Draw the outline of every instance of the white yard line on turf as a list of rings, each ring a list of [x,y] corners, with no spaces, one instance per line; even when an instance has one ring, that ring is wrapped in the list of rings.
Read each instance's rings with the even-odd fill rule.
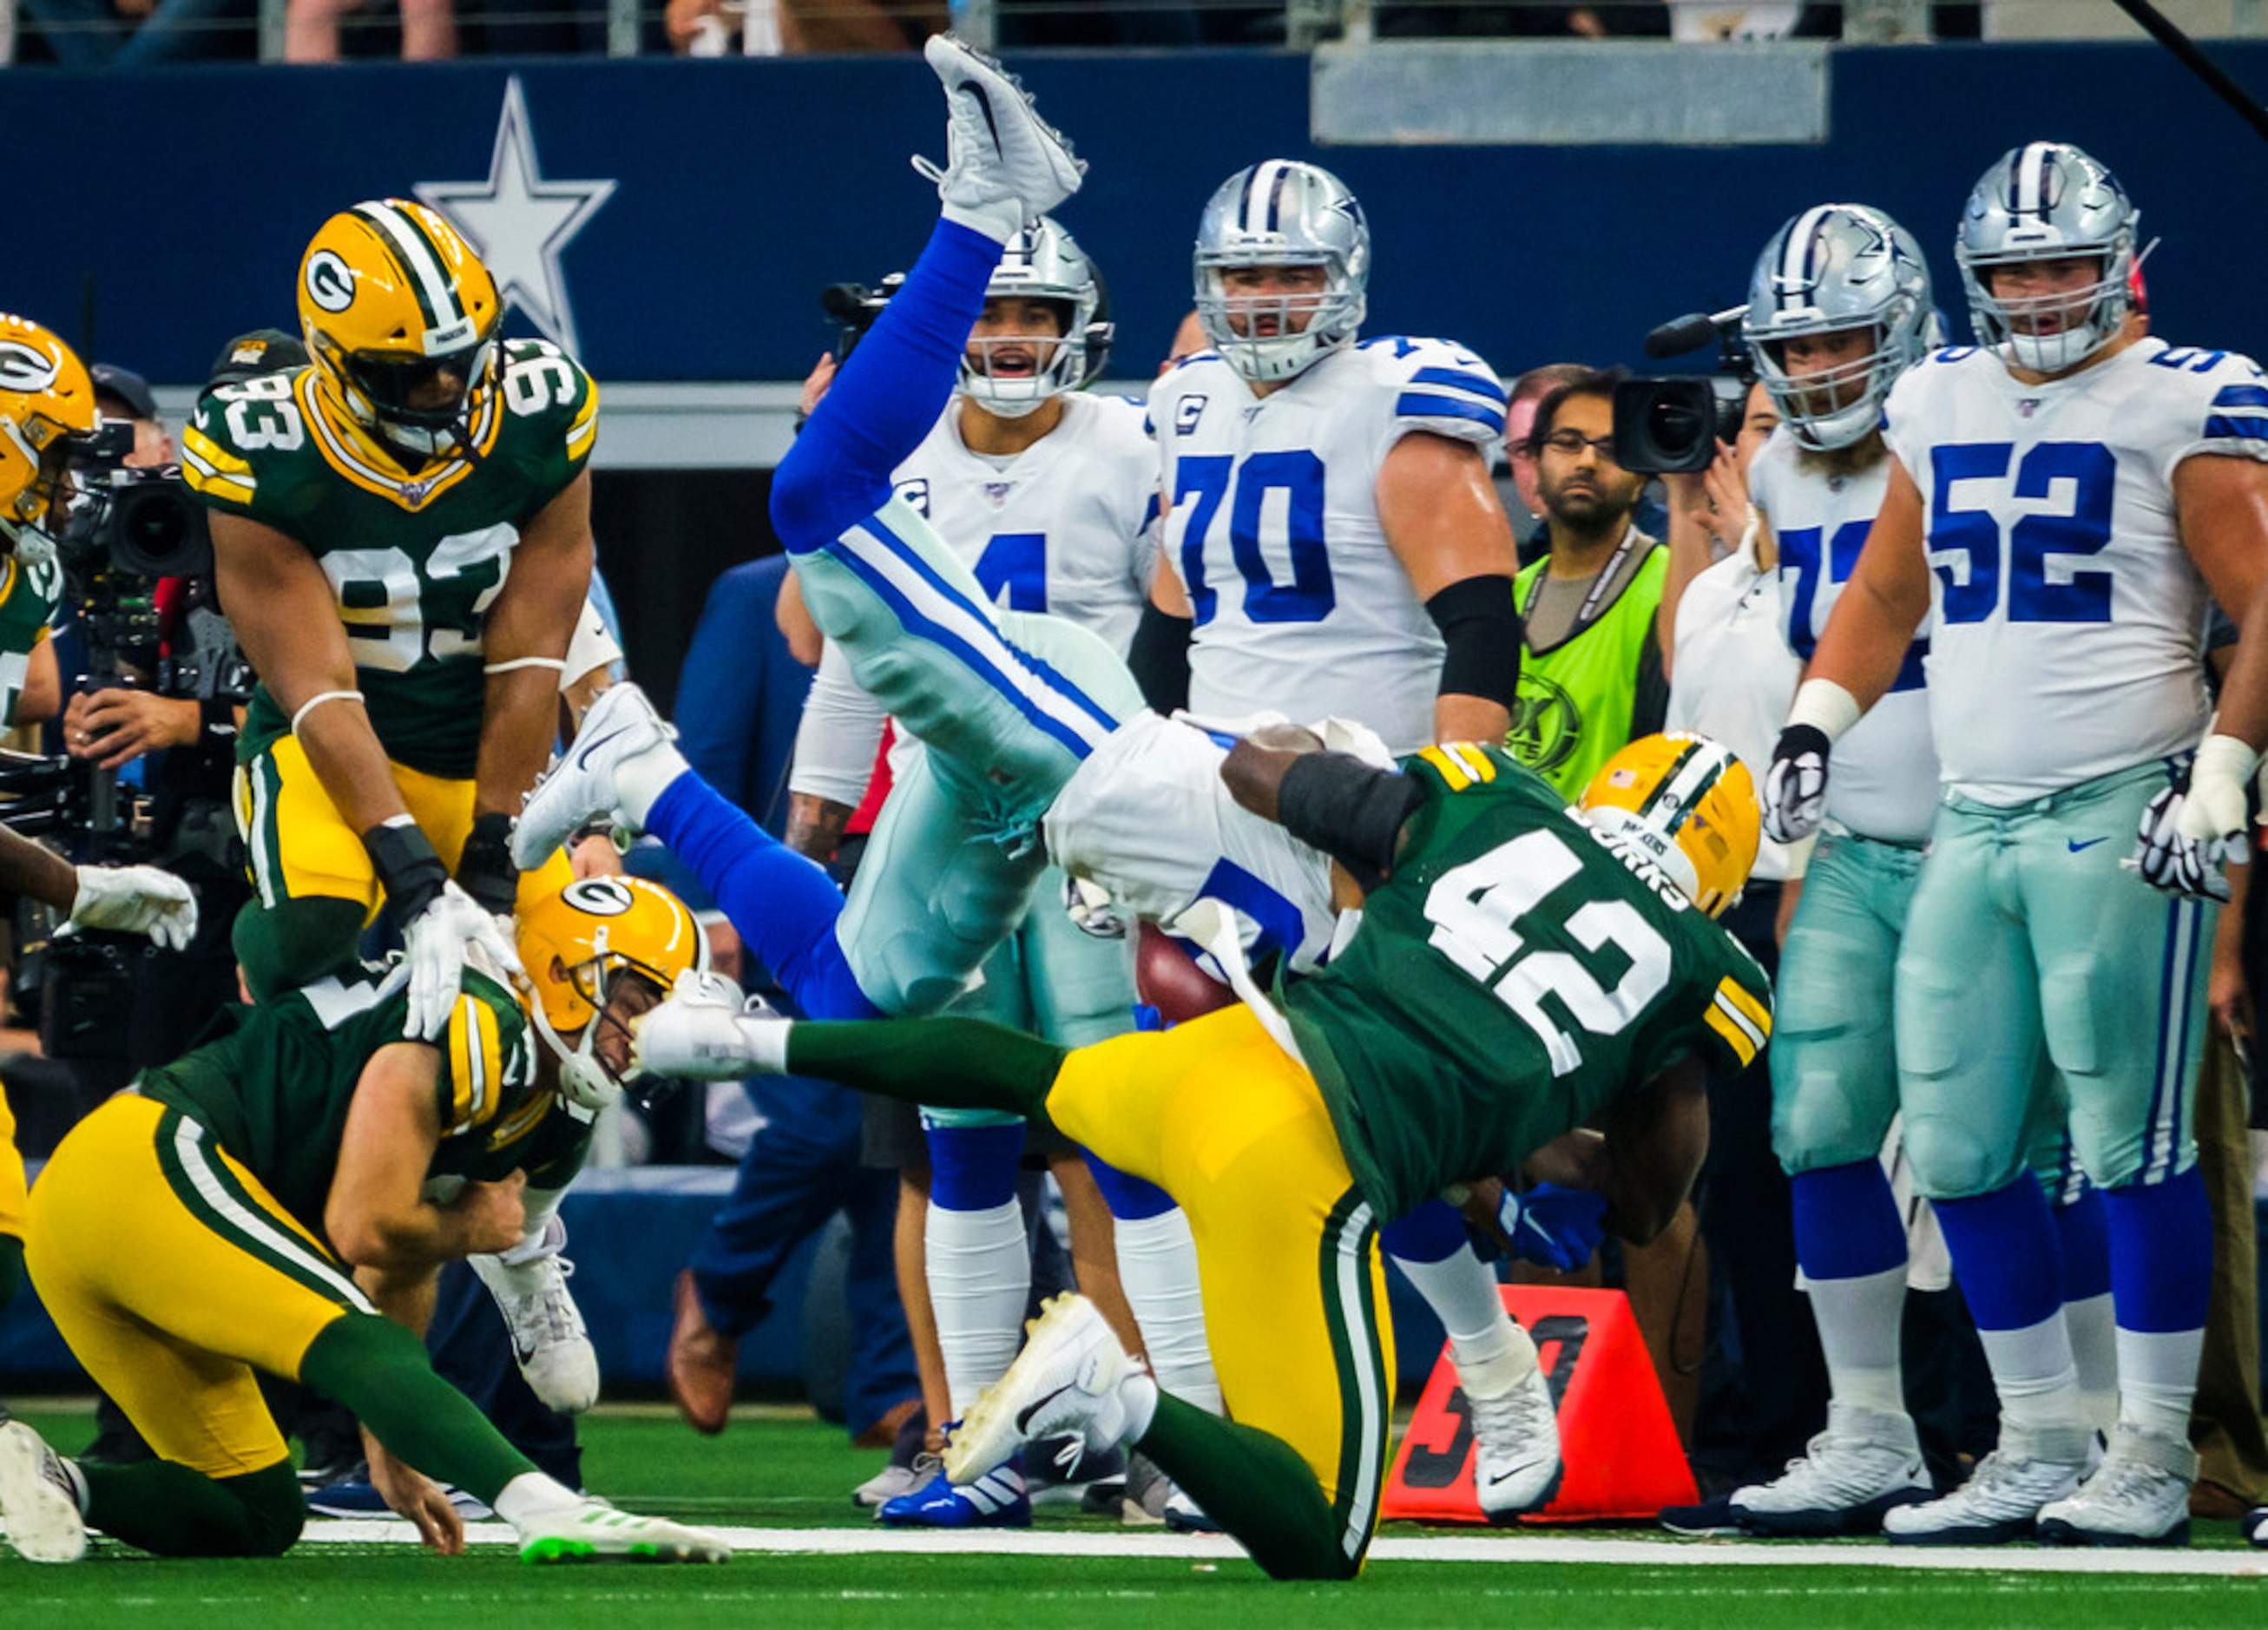
[[[1822,1566],[2062,1575],[2116,1574],[2268,1579],[2268,1556],[2248,1551],[2044,1548],[2029,1546],[1926,1548],[1800,1544],[1737,1544],[1517,1535],[1381,1538],[1369,1549],[1373,1562],[1601,1563],[1647,1566]],[[1238,1554],[1233,1543],[1221,1537],[1149,1532],[953,1531],[711,1527],[740,1553],[976,1555],[1213,1560]],[[414,1541],[409,1524],[393,1521],[313,1521],[305,1531],[306,1543],[362,1544]],[[468,1523],[465,1535],[470,1544],[509,1544],[512,1531],[502,1523]]]

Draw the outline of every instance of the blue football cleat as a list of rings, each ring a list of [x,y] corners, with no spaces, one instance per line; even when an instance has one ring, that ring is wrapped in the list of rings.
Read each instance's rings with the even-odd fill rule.
[[[1030,1528],[1033,1510],[1019,1461],[1012,1459],[966,1484],[954,1485],[942,1470],[923,1486],[884,1502],[877,1510],[877,1520],[887,1527],[982,1528]]]

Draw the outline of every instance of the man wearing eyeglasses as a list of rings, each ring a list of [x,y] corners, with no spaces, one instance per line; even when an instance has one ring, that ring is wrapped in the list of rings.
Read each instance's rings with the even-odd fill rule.
[[[1608,757],[1631,740],[1661,729],[1668,690],[1653,630],[1666,573],[1667,552],[1633,520],[1646,480],[1618,467],[1611,454],[1612,395],[1619,370],[1586,372],[1543,398],[1527,439],[1550,542],[1547,555],[1519,573],[1514,594],[1524,621],[1524,648],[1508,746],[1521,760],[1573,800]]]

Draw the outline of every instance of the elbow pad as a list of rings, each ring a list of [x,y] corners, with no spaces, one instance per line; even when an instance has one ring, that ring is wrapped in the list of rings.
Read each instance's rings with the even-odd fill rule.
[[[1345,867],[1366,892],[1378,886],[1390,871],[1401,828],[1424,794],[1418,785],[1397,771],[1377,769],[1347,754],[1319,752],[1301,756],[1285,771],[1278,792],[1278,820],[1292,836],[1321,850]]]
[[[1146,704],[1153,712],[1167,716],[1188,706],[1189,690],[1189,650],[1193,638],[1194,619],[1176,616],[1145,602],[1127,656],[1127,665]]]
[[[1425,601],[1425,610],[1440,631],[1447,647],[1437,692],[1479,697],[1511,709],[1515,699],[1523,631],[1512,578],[1491,574],[1465,578],[1444,588]]]

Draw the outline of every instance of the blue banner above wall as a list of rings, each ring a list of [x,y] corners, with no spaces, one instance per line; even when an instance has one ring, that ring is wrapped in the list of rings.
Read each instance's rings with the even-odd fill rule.
[[[13,256],[0,300],[161,381],[195,380],[227,336],[291,320],[298,254],[326,214],[366,195],[418,195],[453,212],[484,245],[528,329],[571,338],[604,382],[798,380],[827,343],[815,298],[826,283],[874,280],[917,253],[932,206],[906,154],[943,155],[941,104],[914,56],[887,60],[555,62],[86,75],[25,70],[7,77],[12,128],[68,133],[69,176],[18,201],[33,246]],[[2167,337],[2259,351],[2268,342],[2257,269],[2268,262],[2268,148],[2154,47],[1859,48],[1832,54],[1831,136],[1823,145],[1727,148],[1312,147],[1305,56],[1222,52],[1026,57],[1016,64],[1094,165],[1089,188],[1063,214],[1108,274],[1121,328],[1115,376],[1145,376],[1188,303],[1188,243],[1202,202],[1224,176],[1262,156],[1311,156],[1339,171],[1366,203],[1378,243],[1369,328],[1457,336],[1508,371],[1546,360],[1634,360],[1644,328],[1683,311],[1737,300],[1754,252],[1787,214],[1830,196],[1878,203],[1917,231],[1958,333],[1967,328],[1949,248],[1968,185],[2006,146],[2040,135],[2080,141],[2117,170],[2166,247],[2148,263],[2154,306]],[[2237,78],[2268,90],[2268,46],[2215,47]]]

